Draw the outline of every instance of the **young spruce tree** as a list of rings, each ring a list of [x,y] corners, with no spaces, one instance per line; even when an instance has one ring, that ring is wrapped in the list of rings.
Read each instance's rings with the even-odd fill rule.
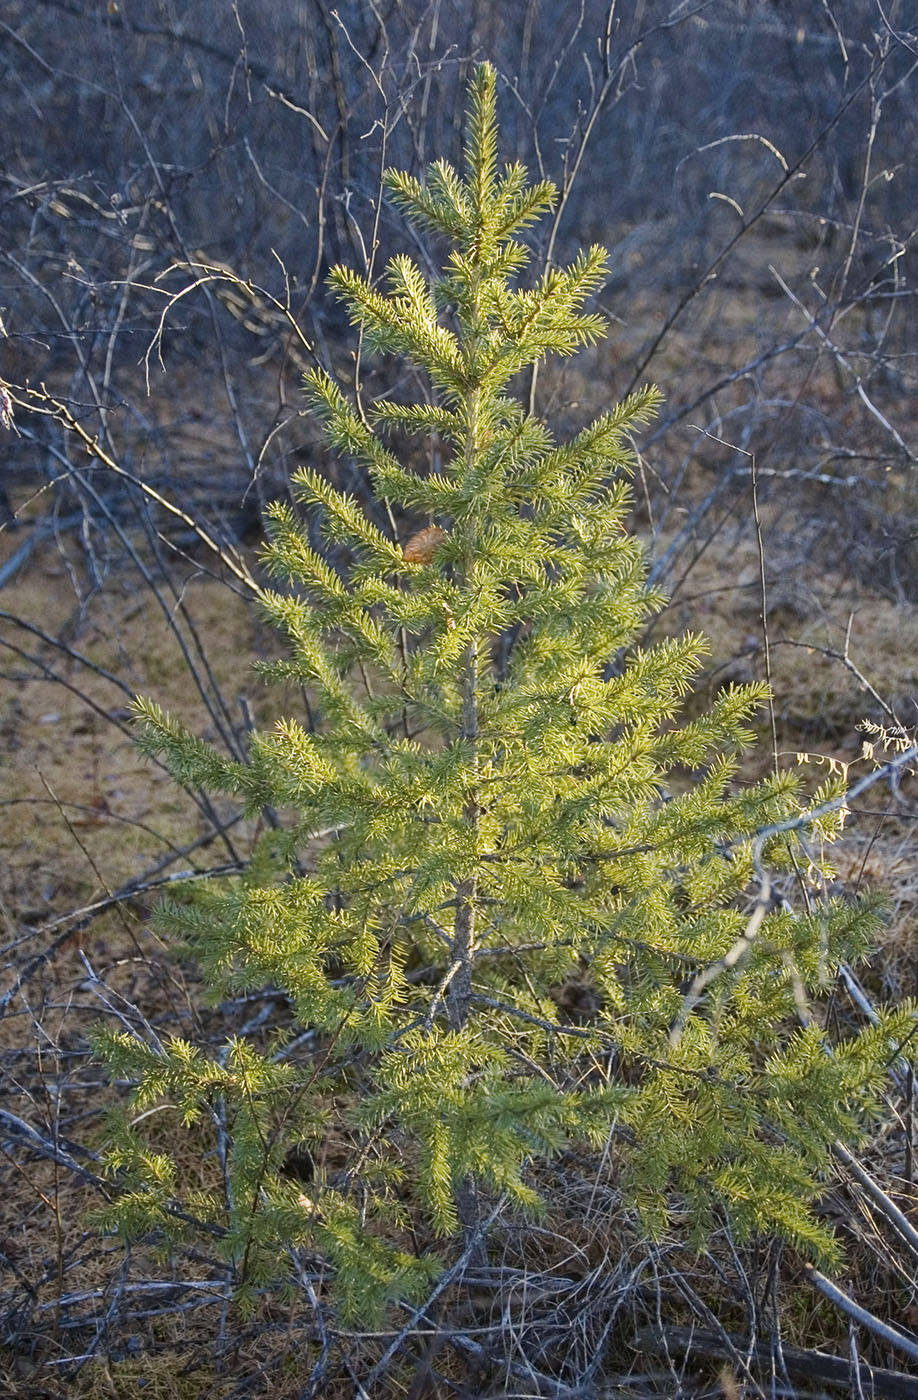
[[[832,1043],[808,1004],[864,946],[875,923],[869,908],[826,898],[813,880],[801,913],[764,904],[761,872],[791,867],[799,834],[755,835],[801,810],[789,774],[744,787],[730,781],[764,687],[729,688],[697,718],[679,719],[703,646],[695,635],[641,649],[636,640],[661,599],[646,586],[643,548],[627,532],[631,432],[654,412],[658,394],[644,389],[562,442],[509,391],[522,372],[550,354],[568,355],[603,334],[602,318],[583,309],[606,275],[606,253],[595,247],[526,288],[523,231],[554,204],[554,188],[498,163],[494,69],[482,65],[471,80],[463,175],[441,160],[420,181],[391,171],[387,188],[410,221],[449,247],[442,275],[431,282],[407,256],[392,259],[383,291],[343,266],[331,278],[367,348],[400,355],[427,378],[423,402],[377,401],[363,413],[322,371],[307,376],[307,396],[333,447],[362,466],[391,519],[414,520],[401,541],[311,467],[295,474],[296,493],[350,567],[342,573],[313,548],[299,517],[284,503],[272,506],[266,565],[284,586],[263,596],[264,613],[288,638],[288,658],[261,667],[265,678],[305,685],[317,723],[289,719],[252,738],[249,764],[232,763],[143,700],[141,748],[162,758],[182,783],[240,796],[254,815],[268,806],[288,815],[262,842],[246,876],[161,908],[159,926],[189,939],[215,998],[270,985],[289,999],[293,1021],[266,1050],[234,1038],[218,1053],[106,1031],[97,1042],[114,1073],[136,1080],[132,1113],[167,1100],[223,1169],[212,1191],[186,1189],[173,1161],[142,1136],[162,1118],[114,1127],[110,1158],[123,1186],[110,1218],[128,1235],[204,1228],[235,1265],[242,1291],[291,1279],[297,1250],[329,1262],[344,1316],[377,1317],[388,1298],[418,1296],[439,1264],[435,1253],[408,1251],[406,1240],[473,1232],[487,1198],[539,1210],[531,1166],[569,1144],[616,1142],[612,1159],[646,1231],[659,1236],[677,1205],[700,1245],[725,1211],[740,1235],[775,1230],[815,1257],[832,1257],[834,1239],[813,1211],[834,1139],[856,1134],[900,1027],[896,1018]],[[387,445],[394,435],[439,441],[445,460],[435,472],[405,466]],[[293,1149],[318,1164],[306,1185],[281,1169]],[[589,992],[572,1015],[561,991],[573,979]]]

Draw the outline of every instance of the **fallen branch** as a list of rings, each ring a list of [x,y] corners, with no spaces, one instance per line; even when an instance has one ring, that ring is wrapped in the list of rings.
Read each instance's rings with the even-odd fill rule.
[[[6,1110],[0,1108],[0,1127],[20,1141],[27,1143],[30,1148],[42,1157],[56,1162],[86,1181],[107,1193],[110,1189],[112,1184],[80,1164],[76,1159],[59,1144],[45,1137],[26,1121]],[[69,1145],[91,1160],[98,1161],[95,1153],[74,1143]]]
[[[811,1265],[806,1265],[806,1271],[808,1276],[818,1290],[850,1318],[905,1354],[918,1361],[918,1341],[905,1335],[896,1328],[876,1317],[858,1304],[840,1288]]]
[[[687,1356],[694,1352],[706,1358],[731,1360],[731,1349],[744,1355],[749,1355],[749,1343],[745,1338],[729,1335],[726,1341],[713,1332],[682,1326],[669,1326],[662,1328],[643,1328],[635,1335],[634,1344],[640,1353],[660,1354],[675,1353]],[[781,1342],[781,1355],[788,1372],[815,1382],[849,1387],[852,1380],[852,1365],[850,1359],[819,1351],[790,1347]],[[901,1372],[872,1367],[866,1363],[858,1362],[857,1379],[876,1400],[918,1400],[918,1379]],[[752,1359],[770,1367],[773,1359],[771,1346],[763,1341],[752,1348]]]
[[[869,1195],[874,1205],[880,1212],[914,1255],[918,1259],[918,1232],[903,1213],[851,1153],[839,1141],[833,1145],[833,1152],[837,1159],[842,1162]]]

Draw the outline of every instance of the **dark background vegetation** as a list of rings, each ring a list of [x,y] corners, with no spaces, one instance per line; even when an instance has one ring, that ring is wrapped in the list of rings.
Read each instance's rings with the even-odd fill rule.
[[[421,392],[399,366],[366,361],[325,286],[339,260],[376,275],[411,236],[380,194],[381,170],[461,157],[463,92],[473,62],[497,65],[504,154],[559,184],[557,215],[532,234],[540,269],[597,240],[611,249],[611,276],[597,303],[610,321],[608,342],[517,387],[564,432],[651,379],[665,390],[664,413],[642,441],[634,517],[671,604],[657,626],[702,628],[713,641],[706,686],[768,674],[777,694],[759,762],[800,750],[869,773],[861,742],[909,742],[915,721],[918,579],[915,272],[918,219],[918,25],[907,0],[503,0],[185,0],[8,0],[0,12],[0,382],[6,385],[0,483],[0,738],[3,768],[4,1069],[0,1170],[9,1184],[0,1248],[3,1363],[10,1395],[189,1395],[350,1393],[383,1357],[373,1396],[732,1394],[870,1393],[861,1367],[899,1368],[904,1355],[818,1298],[798,1267],[767,1242],[741,1256],[727,1237],[707,1264],[624,1240],[614,1183],[581,1162],[559,1167],[552,1228],[518,1243],[464,1295],[415,1321],[386,1360],[389,1338],[339,1337],[314,1294],[247,1324],[224,1306],[227,1282],[205,1257],[161,1260],[96,1240],[86,1227],[105,1090],[85,1050],[84,1029],[102,1014],[221,1041],[260,1012],[260,1004],[204,1010],[192,971],[178,969],[151,938],[146,920],[159,883],[243,860],[254,835],[233,810],[179,794],[130,755],[124,705],[137,689],[155,695],[237,755],[267,705],[249,676],[249,657],[272,650],[246,605],[264,502],[284,493],[291,467],[326,455],[299,402],[299,374],[319,362],[358,394]],[[848,889],[869,880],[890,892],[889,936],[863,981],[839,990],[837,1015],[869,1015],[870,997],[915,992],[912,808],[907,781],[856,809],[837,864]],[[917,1335],[917,1246],[848,1170],[828,1204],[850,1237],[852,1290],[868,1310]],[[915,1225],[910,1075],[890,1082],[889,1122],[863,1160]],[[354,466],[326,462],[375,511]],[[818,1345],[842,1358],[835,1380],[811,1358]],[[901,1376],[874,1393],[918,1395]],[[520,1301],[522,1275],[541,1282]]]

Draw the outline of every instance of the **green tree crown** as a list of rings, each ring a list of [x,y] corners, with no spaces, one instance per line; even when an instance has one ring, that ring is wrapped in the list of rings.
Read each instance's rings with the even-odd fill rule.
[[[858,1132],[907,1011],[831,1044],[814,1001],[872,935],[874,908],[827,898],[813,882],[801,912],[755,900],[762,870],[791,870],[802,838],[829,839],[838,821],[827,816],[804,833],[756,835],[801,810],[796,779],[784,772],[747,787],[733,780],[764,687],[730,687],[704,713],[683,717],[704,644],[692,635],[642,648],[638,639],[662,599],[647,587],[643,547],[627,530],[632,432],[653,414],[659,395],[645,388],[562,442],[512,394],[514,379],[549,355],[569,355],[604,334],[602,317],[585,309],[606,275],[607,254],[596,246],[523,286],[530,253],[519,235],[555,203],[554,187],[498,162],[494,69],[481,65],[471,80],[463,174],[438,161],[423,181],[390,171],[387,189],[410,222],[449,248],[441,275],[431,280],[406,256],[392,259],[383,288],[342,266],[330,278],[369,350],[404,357],[428,385],[421,401],[352,402],[325,372],[307,375],[306,393],[331,445],[367,473],[378,508],[372,511],[309,467],[295,473],[295,493],[335,550],[325,557],[289,504],[272,505],[266,565],[282,586],[261,596],[264,615],[287,636],[286,658],[260,667],[265,678],[305,686],[315,724],[290,719],[252,737],[248,763],[231,762],[144,699],[140,748],[165,760],[177,779],[287,814],[262,840],[246,875],[160,908],[159,927],[189,940],[215,998],[271,986],[289,1000],[292,1023],[265,1048],[235,1038],[217,1056],[177,1039],[160,1045],[108,1030],[96,1040],[113,1071],[136,1081],[132,1110],[167,1101],[191,1131],[217,1139],[223,1177],[211,1189],[183,1190],[174,1161],[124,1120],[113,1121],[109,1159],[123,1187],[109,1218],[127,1235],[205,1228],[236,1267],[242,1293],[294,1276],[290,1257],[318,1254],[331,1264],[343,1315],[376,1318],[389,1298],[418,1296],[440,1264],[433,1240],[476,1230],[484,1194],[539,1212],[538,1164],[571,1145],[604,1145],[646,1231],[658,1237],[687,1212],[700,1245],[725,1211],[740,1235],[775,1230],[815,1257],[831,1258],[837,1245],[814,1209],[834,1139]],[[294,1145],[318,1164],[311,1183],[293,1182],[282,1166]],[[563,989],[577,981],[580,1010],[570,1013]],[[414,465],[437,442],[437,470]],[[423,449],[400,457],[392,445],[413,438]],[[408,1227],[431,1248],[409,1250]]]

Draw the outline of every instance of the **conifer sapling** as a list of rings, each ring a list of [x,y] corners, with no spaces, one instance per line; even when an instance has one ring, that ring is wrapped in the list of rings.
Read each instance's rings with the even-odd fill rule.
[[[800,811],[796,778],[784,773],[747,787],[733,778],[764,688],[730,687],[705,711],[680,718],[703,648],[693,634],[642,649],[638,638],[662,599],[647,587],[643,548],[627,530],[632,433],[653,414],[659,396],[646,388],[562,441],[512,393],[520,374],[549,355],[569,355],[604,334],[603,319],[586,307],[606,276],[607,254],[596,246],[527,284],[525,230],[554,205],[554,188],[498,161],[494,69],[481,65],[471,80],[463,174],[439,160],[421,181],[399,171],[386,176],[390,195],[415,227],[449,252],[433,282],[405,255],[392,259],[383,287],[342,266],[330,278],[370,351],[403,357],[428,387],[414,402],[382,398],[363,409],[320,370],[307,376],[307,397],[332,447],[366,472],[379,510],[366,506],[305,465],[292,482],[305,512],[319,514],[331,556],[312,546],[302,517],[283,502],[272,506],[266,565],[282,586],[261,596],[263,612],[288,640],[285,658],[261,667],[265,679],[305,686],[315,724],[292,718],[252,737],[249,763],[231,762],[144,700],[140,748],[165,760],[177,779],[281,812],[282,826],[262,837],[246,875],[160,908],[159,927],[189,940],[214,998],[272,986],[292,1010],[270,1045],[232,1038],[218,1054],[178,1040],[157,1045],[117,1030],[96,1039],[113,1072],[136,1081],[132,1112],[162,1101],[216,1153],[212,1188],[186,1189],[172,1161],[126,1120],[114,1126],[109,1159],[123,1186],[110,1218],[129,1236],[159,1229],[169,1238],[201,1221],[234,1266],[242,1293],[294,1277],[290,1257],[327,1260],[345,1316],[375,1318],[390,1298],[419,1296],[440,1264],[436,1251],[407,1245],[475,1231],[483,1197],[539,1212],[538,1165],[569,1145],[614,1143],[611,1161],[647,1233],[662,1234],[677,1203],[699,1245],[725,1212],[740,1235],[775,1230],[812,1256],[830,1258],[837,1246],[813,1209],[834,1140],[858,1132],[903,1017],[829,1043],[817,1007],[839,964],[862,951],[876,922],[870,907],[828,898],[813,880],[801,912],[756,903],[757,868],[790,869],[800,833],[753,843],[757,831]],[[441,448],[436,471],[393,446],[412,438]],[[305,1184],[282,1170],[293,1148],[317,1165]],[[589,991],[576,1016],[564,1008],[571,979]],[[810,841],[834,834],[829,817],[808,831]]]

